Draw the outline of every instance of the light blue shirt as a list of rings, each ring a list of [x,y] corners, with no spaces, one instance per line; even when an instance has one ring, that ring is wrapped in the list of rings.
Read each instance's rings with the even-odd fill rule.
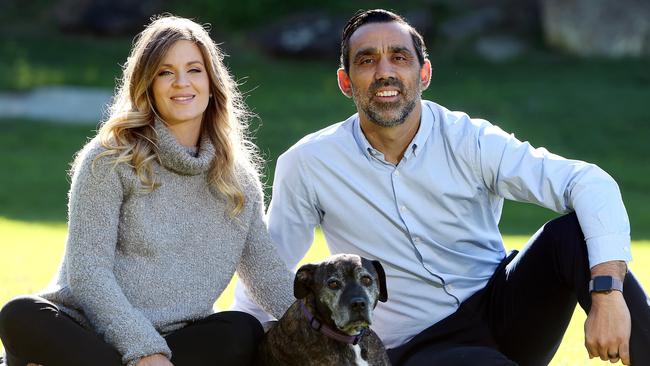
[[[422,101],[422,124],[397,166],[385,161],[383,154],[370,145],[361,130],[358,115],[305,137],[281,156],[277,163],[271,203],[267,214],[270,233],[280,253],[290,268],[294,268],[312,244],[315,227],[321,226],[331,253],[353,253],[381,261],[386,272],[389,300],[375,308],[373,327],[389,349],[406,342],[421,331],[456,311],[460,303],[484,286],[506,254],[498,226],[504,199],[534,203],[560,213],[575,210],[586,238],[591,266],[610,260],[631,260],[629,222],[617,184],[608,174],[593,164],[565,159],[542,148],[536,149],[484,120],[470,118],[464,113],[450,111],[432,102]],[[235,308],[255,313],[253,305],[238,288]]]

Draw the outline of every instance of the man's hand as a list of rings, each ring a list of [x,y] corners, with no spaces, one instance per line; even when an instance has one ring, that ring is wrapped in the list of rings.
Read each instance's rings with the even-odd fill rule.
[[[604,361],[609,360],[612,364],[621,360],[624,365],[630,365],[629,344],[631,329],[631,319],[629,310],[621,292],[614,290],[608,293],[591,293],[592,305],[585,324],[585,345],[588,351],[590,358],[599,357]],[[626,267],[625,262],[615,261],[600,264],[592,268],[592,276],[609,275],[621,279],[625,279]]]
[[[164,355],[160,354],[154,354],[152,355],[146,356],[141,358],[136,364],[136,366],[173,366],[173,365]]]

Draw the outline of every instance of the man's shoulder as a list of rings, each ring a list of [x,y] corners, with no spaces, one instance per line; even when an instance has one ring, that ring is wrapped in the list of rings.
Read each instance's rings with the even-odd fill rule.
[[[462,143],[475,141],[487,132],[493,129],[494,125],[485,119],[473,117],[467,113],[460,111],[454,111],[446,108],[436,103],[424,100],[423,103],[423,109],[428,109],[433,116],[434,121],[432,125],[433,133],[439,136],[444,140],[452,144]]]
[[[423,100],[423,107],[428,109],[433,115],[435,121],[446,127],[460,128],[475,129],[479,129],[491,125],[491,123],[484,119],[481,118],[471,117],[467,112],[451,110],[443,106],[431,101]]]
[[[334,149],[349,148],[354,139],[354,123],[356,118],[356,114],[346,120],[333,124],[315,132],[309,134],[303,137],[285,152],[282,156],[293,155],[299,155],[306,156],[316,154],[320,155],[325,154],[327,150]]]

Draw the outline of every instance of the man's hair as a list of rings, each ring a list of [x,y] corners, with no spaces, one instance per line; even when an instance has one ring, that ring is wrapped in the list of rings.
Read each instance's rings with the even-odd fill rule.
[[[381,23],[396,22],[407,27],[413,43],[420,65],[424,65],[424,61],[427,57],[426,46],[420,33],[401,16],[392,12],[382,9],[375,9],[373,10],[359,11],[348,21],[343,30],[341,44],[341,51],[340,62],[345,71],[349,72],[350,61],[349,48],[349,42],[352,35],[357,29],[366,24],[375,23]]]

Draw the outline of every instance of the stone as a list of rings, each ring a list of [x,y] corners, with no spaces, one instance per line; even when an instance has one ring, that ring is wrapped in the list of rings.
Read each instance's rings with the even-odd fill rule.
[[[162,9],[162,0],[141,0],[137,1],[123,0],[62,0],[54,9],[54,18],[60,29],[69,32],[78,32],[105,35],[133,35],[144,28],[152,14],[157,14]]]
[[[542,24],[546,42],[551,46],[579,56],[602,56],[612,58],[650,56],[650,0],[542,0]]]
[[[480,57],[492,62],[506,62],[521,56],[528,48],[524,41],[514,36],[503,34],[499,34],[497,35],[493,35],[480,37],[475,43],[475,50]]]

